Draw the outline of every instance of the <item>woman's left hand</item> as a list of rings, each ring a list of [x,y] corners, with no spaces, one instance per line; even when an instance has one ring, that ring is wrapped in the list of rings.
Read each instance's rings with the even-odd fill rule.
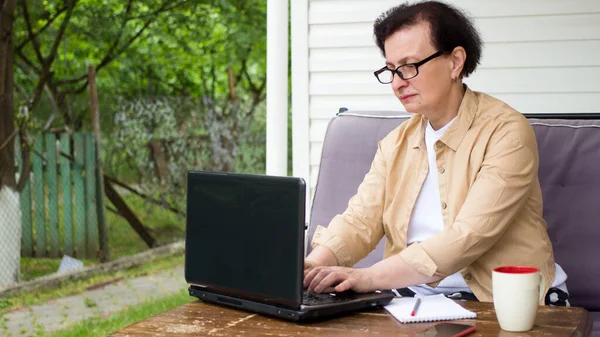
[[[375,286],[374,277],[373,273],[367,268],[353,268],[333,266],[321,266],[306,270],[304,278],[304,286],[309,292],[320,293],[333,286],[336,292],[343,292],[351,289],[357,292],[369,292],[377,290]]]

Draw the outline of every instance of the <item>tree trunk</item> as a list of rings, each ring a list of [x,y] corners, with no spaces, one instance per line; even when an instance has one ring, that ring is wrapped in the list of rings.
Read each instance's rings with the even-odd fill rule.
[[[13,97],[14,86],[13,81],[13,50],[12,31],[16,0],[0,0],[0,211],[0,288],[19,281],[21,228],[21,215],[19,201],[19,195],[16,189],[14,145],[16,134],[15,129]]]
[[[153,140],[148,143],[148,147],[150,148],[150,155],[155,167],[155,173],[157,177],[161,180],[161,183],[167,178],[169,173],[168,170],[168,159],[163,147],[162,143],[158,140]]]
[[[14,8],[16,4],[16,0],[0,0],[0,87],[0,187],[7,186],[15,190],[16,186],[14,159],[14,140],[16,135],[14,121],[13,94],[13,56],[12,31]]]

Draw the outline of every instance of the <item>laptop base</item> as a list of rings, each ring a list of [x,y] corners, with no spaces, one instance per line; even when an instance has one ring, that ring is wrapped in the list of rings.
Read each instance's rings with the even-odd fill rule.
[[[350,314],[359,310],[370,309],[386,305],[391,302],[394,296],[391,292],[387,292],[363,294],[365,296],[358,296],[355,301],[341,302],[336,305],[329,304],[308,306],[302,305],[299,309],[295,310],[281,307],[228,296],[214,293],[193,286],[189,286],[189,294],[205,302],[227,306],[250,312],[258,313],[285,320],[297,322],[304,322],[315,321],[345,314]],[[369,300],[365,300],[364,297],[373,297]]]

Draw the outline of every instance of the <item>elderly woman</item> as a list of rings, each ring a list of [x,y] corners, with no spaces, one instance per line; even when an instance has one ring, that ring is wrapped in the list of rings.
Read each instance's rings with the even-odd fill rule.
[[[354,290],[364,292],[380,289],[397,289],[405,296],[442,293],[472,300],[492,301],[492,269],[502,265],[525,265],[537,267],[545,279],[546,304],[567,305],[566,273],[554,262],[552,247],[542,215],[542,196],[538,176],[538,155],[535,135],[527,120],[516,110],[491,96],[471,90],[461,81],[476,69],[481,56],[481,40],[471,21],[458,9],[435,0],[413,4],[403,4],[390,9],[375,21],[374,30],[377,45],[385,58],[385,66],[374,73],[381,84],[390,84],[393,92],[412,117],[389,134],[380,142],[372,165],[344,213],[335,217],[327,227],[318,227],[312,243],[313,250],[305,260],[305,288],[318,293],[334,285],[336,291]],[[385,234],[385,259],[367,269],[350,268],[374,248]]]

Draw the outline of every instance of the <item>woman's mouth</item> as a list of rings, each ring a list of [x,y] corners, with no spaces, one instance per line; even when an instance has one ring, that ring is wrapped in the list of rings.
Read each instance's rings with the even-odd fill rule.
[[[406,94],[408,95],[404,95],[400,96],[400,100],[403,101],[409,100],[410,99],[415,96],[417,95],[415,94]]]

